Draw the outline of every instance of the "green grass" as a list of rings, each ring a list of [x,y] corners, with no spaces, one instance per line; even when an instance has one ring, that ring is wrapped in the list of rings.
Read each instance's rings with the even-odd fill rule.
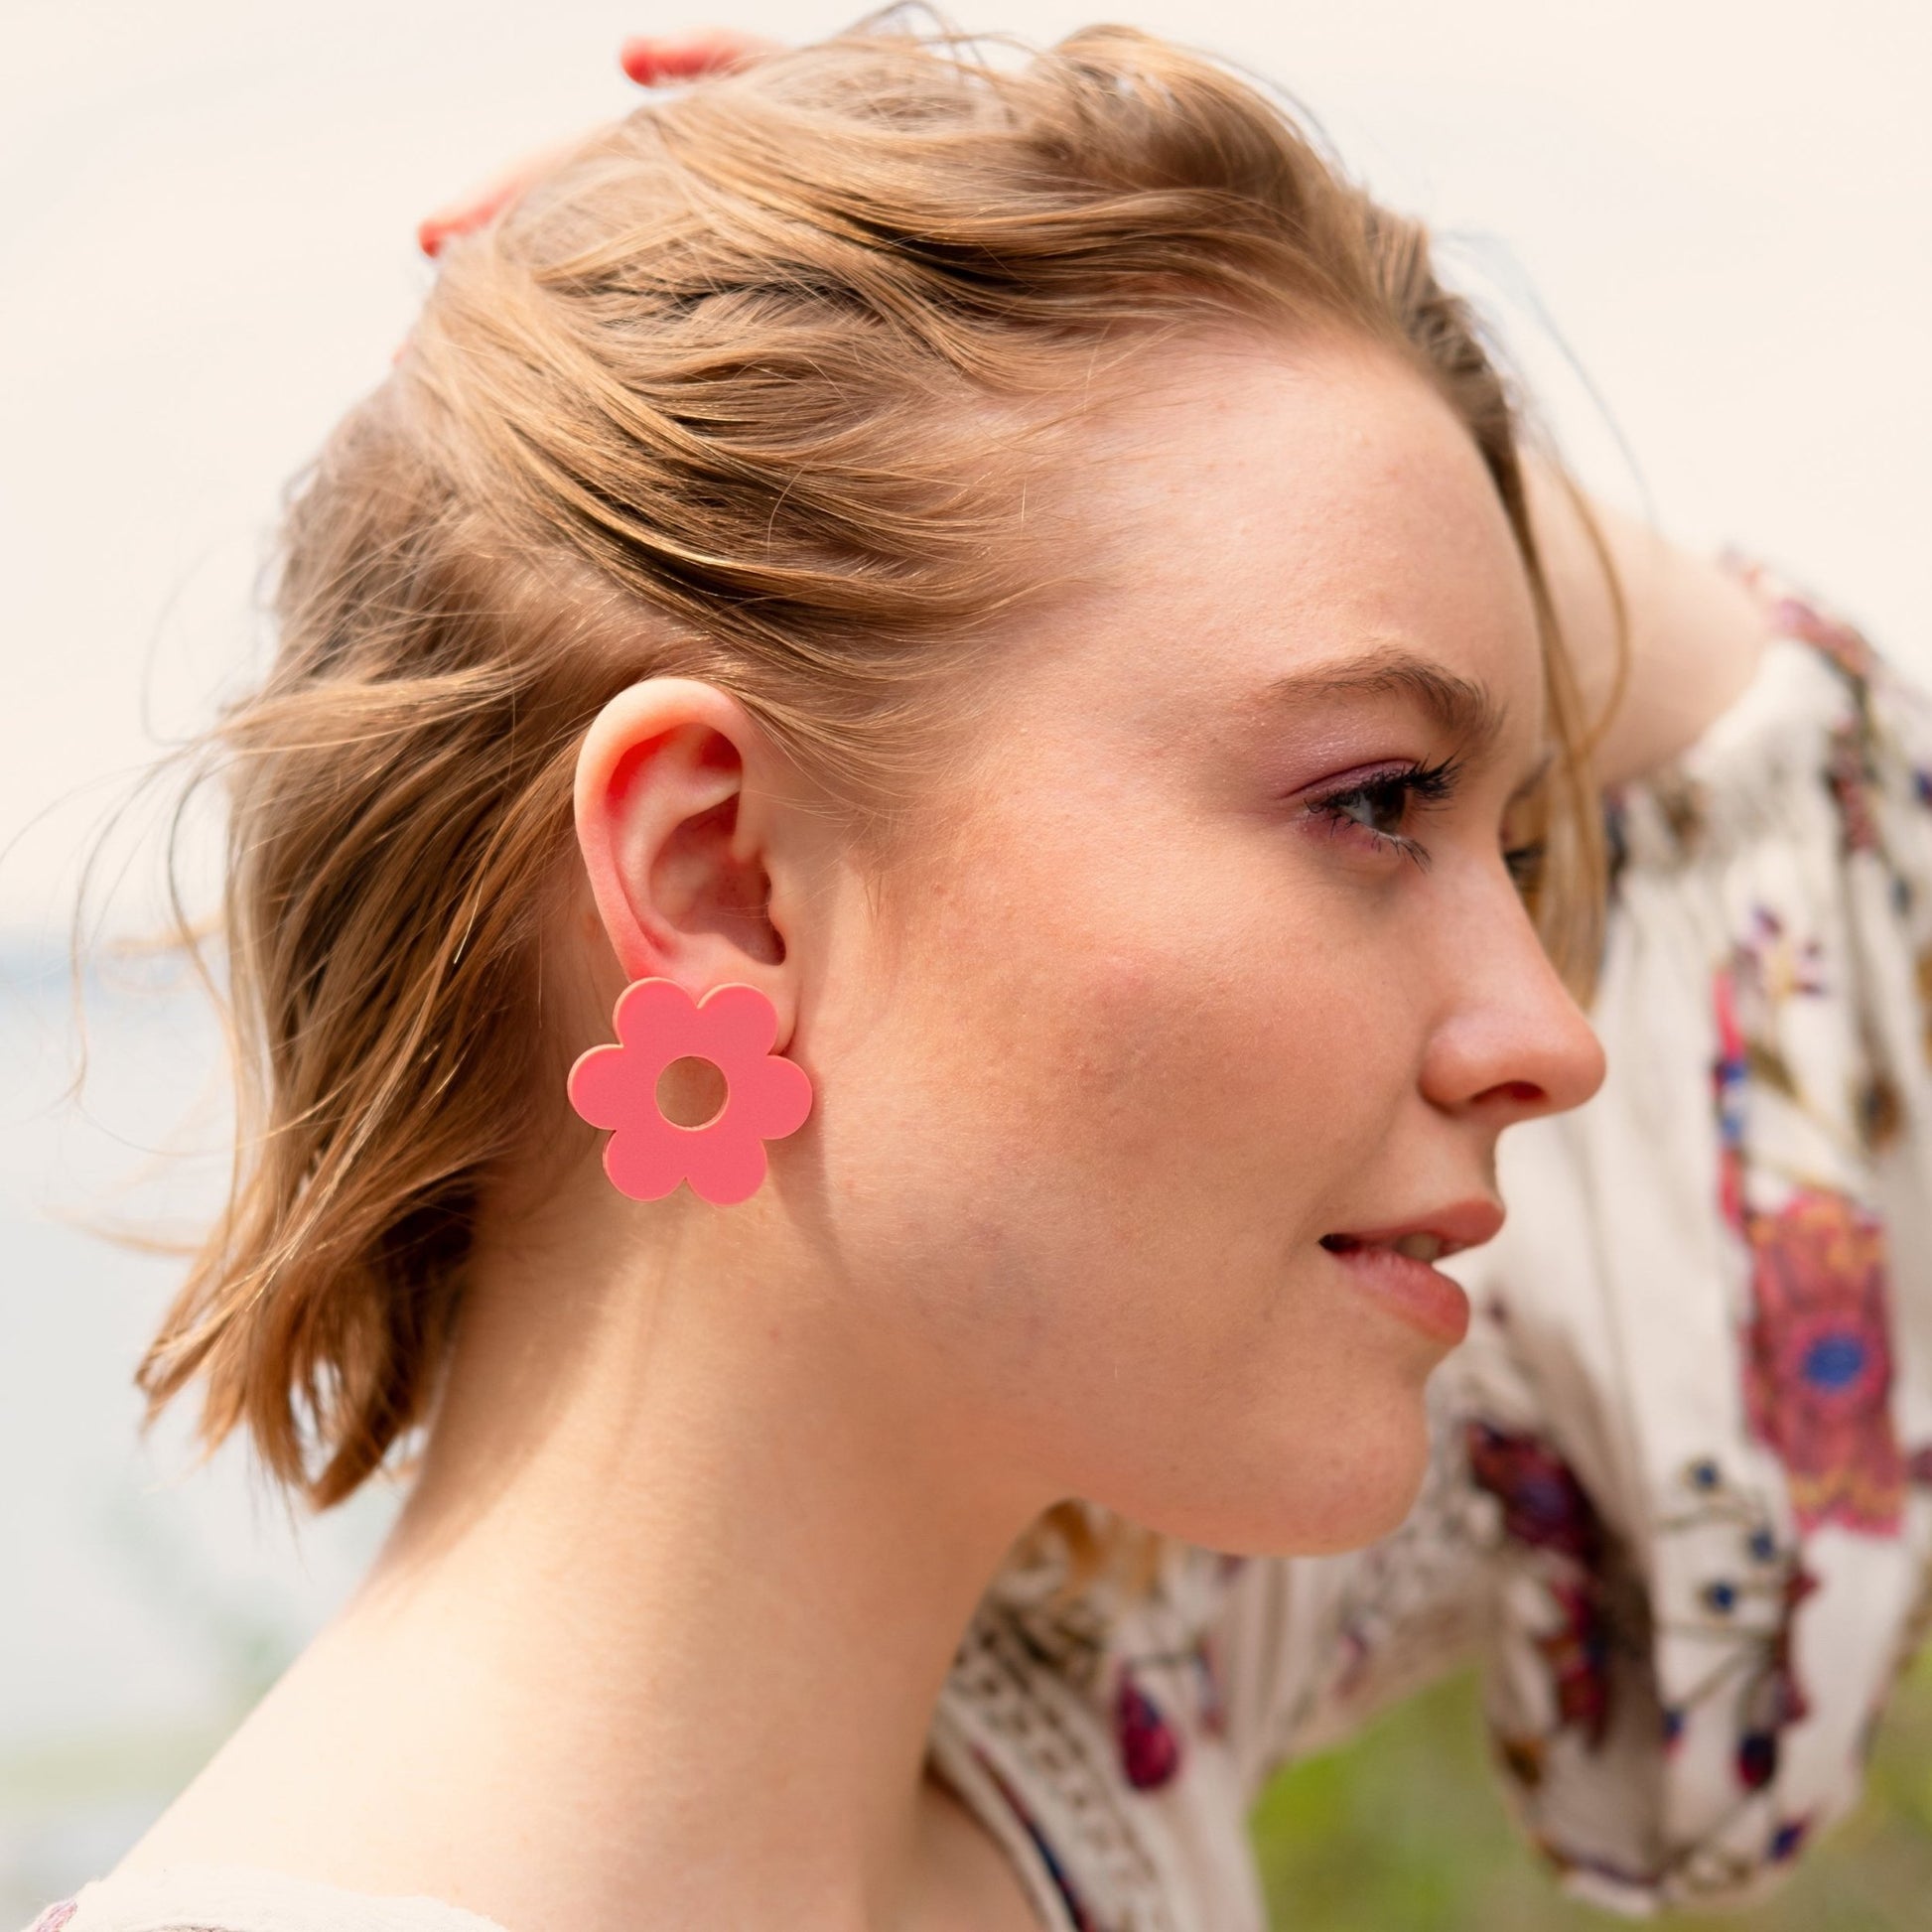
[[[1288,1768],[1268,1787],[1251,1823],[1274,1925],[1283,1932],[1595,1932],[1627,1921],[1569,1899],[1507,1819],[1482,1732],[1473,1681],[1464,1677],[1444,1684],[1394,1710],[1352,1744]],[[1648,1922],[1661,1928],[1726,1927],[1728,1932],[1920,1932],[1932,1923],[1932,1660],[1925,1661],[1902,1685],[1881,1730],[1863,1801],[1855,1812],[1801,1858],[1783,1890],[1750,1909],[1698,1917],[1670,1914]]]

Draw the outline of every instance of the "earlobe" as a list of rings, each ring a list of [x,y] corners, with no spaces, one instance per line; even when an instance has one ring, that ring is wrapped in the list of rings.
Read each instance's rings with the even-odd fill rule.
[[[593,722],[579,750],[574,796],[577,839],[601,921],[628,981],[661,976],[697,996],[726,982],[756,985],[785,1013],[792,1006],[782,987],[783,940],[770,923],[765,815],[748,803],[747,764],[763,749],[758,728],[732,696],[699,680],[661,676],[631,686],[612,699]]]

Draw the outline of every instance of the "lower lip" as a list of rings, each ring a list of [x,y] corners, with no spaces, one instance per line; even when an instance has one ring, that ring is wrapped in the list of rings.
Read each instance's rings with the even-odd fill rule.
[[[1413,1326],[1452,1347],[1463,1341],[1470,1319],[1470,1303],[1462,1287],[1431,1265],[1385,1247],[1365,1246],[1345,1251],[1323,1250],[1347,1271],[1355,1283],[1378,1298],[1390,1311]]]

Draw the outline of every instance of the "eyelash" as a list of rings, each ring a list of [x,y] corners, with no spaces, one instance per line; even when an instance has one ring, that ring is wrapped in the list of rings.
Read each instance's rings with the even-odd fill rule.
[[[1380,771],[1310,801],[1309,811],[1325,822],[1336,835],[1346,836],[1351,831],[1367,835],[1380,850],[1399,852],[1425,871],[1431,860],[1425,847],[1407,834],[1385,830],[1358,817],[1354,808],[1365,806],[1377,816],[1393,815],[1405,823],[1413,806],[1428,808],[1452,798],[1461,770],[1461,761],[1451,757],[1434,764],[1413,764]]]
[[[1395,813],[1405,822],[1412,808],[1427,809],[1452,799],[1462,772],[1461,759],[1449,758],[1433,764],[1414,764],[1382,771],[1310,801],[1308,810],[1325,821],[1336,836],[1356,832],[1367,835],[1381,850],[1398,852],[1426,871],[1430,863],[1428,850],[1413,837],[1367,823],[1350,808],[1365,804],[1378,815]],[[1528,896],[1538,885],[1544,853],[1543,842],[1537,841],[1505,850],[1503,860],[1519,892]]]

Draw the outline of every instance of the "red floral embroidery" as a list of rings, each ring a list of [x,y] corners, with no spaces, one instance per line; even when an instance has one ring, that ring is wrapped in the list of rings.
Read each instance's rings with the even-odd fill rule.
[[[1575,1729],[1592,1749],[1601,1746],[1609,1721],[1612,1632],[1602,1572],[1608,1550],[1604,1524],[1580,1480],[1553,1446],[1532,1435],[1503,1431],[1477,1419],[1468,1425],[1466,1439],[1472,1482],[1499,1500],[1505,1536],[1543,1557],[1548,1599],[1556,1617],[1533,1641],[1545,1665],[1556,1710],[1556,1730]],[[1529,1739],[1507,1741],[1504,1760],[1525,1784],[1540,1776],[1541,1756],[1526,1749]]]
[[[1805,641],[1835,661],[1849,676],[1861,680],[1868,679],[1874,667],[1873,647],[1854,625],[1825,613],[1807,599],[1788,592],[1774,599],[1772,620],[1779,632]]]
[[[1831,735],[1826,771],[1827,781],[1839,810],[1845,849],[1849,852],[1878,852],[1882,847],[1876,812],[1876,781],[1863,726],[1849,720],[1839,725]]]
[[[1815,602],[1789,585],[1759,561],[1733,549],[1726,549],[1720,559],[1767,608],[1773,629],[1779,634],[1801,639],[1831,658],[1850,676],[1861,681],[1869,677],[1873,668],[1873,651],[1868,641],[1854,625],[1822,610]]]
[[[1744,1375],[1747,1419],[1754,1435],[1776,1452],[1785,1466],[1791,1500],[1802,1532],[1832,1521],[1863,1534],[1890,1536],[1898,1532],[1906,1471],[1890,1416],[1891,1356],[1887,1324],[1883,1235],[1880,1223],[1840,1193],[1803,1188],[1775,1213],[1749,1213],[1754,1311],[1745,1332]]]
[[[1114,1714],[1117,1746],[1122,1769],[1131,1786],[1138,1790],[1158,1789],[1173,1780],[1180,1768],[1182,1754],[1179,1738],[1162,1711],[1137,1681],[1131,1670],[1123,1669],[1117,1685]]]
[[[1602,1745],[1608,1724],[1610,1639],[1599,1588],[1594,1581],[1552,1584],[1551,1594],[1562,1621],[1533,1640],[1548,1669],[1557,1707],[1558,1728],[1577,1728],[1592,1749]]]
[[[1555,1551],[1591,1570],[1600,1562],[1604,1538],[1600,1518],[1578,1477],[1552,1446],[1532,1435],[1505,1431],[1476,1419],[1466,1427],[1466,1443],[1473,1482],[1501,1502],[1505,1534],[1534,1549]]]

